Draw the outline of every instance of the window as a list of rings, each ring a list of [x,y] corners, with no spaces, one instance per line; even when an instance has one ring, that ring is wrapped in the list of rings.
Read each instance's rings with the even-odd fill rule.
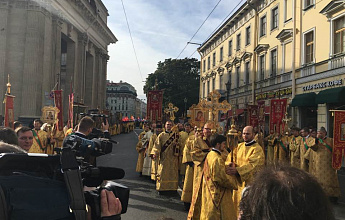
[[[273,9],[272,9],[271,13],[272,15],[271,22],[272,20],[271,29],[272,30],[273,30],[277,28],[278,28],[278,7],[277,7]]]
[[[203,96],[202,96],[204,99],[205,95],[205,81],[203,84]]]
[[[236,69],[236,86],[237,88],[241,85],[239,85],[240,79],[240,66],[237,66]]]
[[[237,51],[241,49],[241,34],[238,34],[237,37],[237,45],[236,49]]]
[[[345,52],[345,16],[342,17],[334,21],[334,54]]]
[[[212,81],[212,91],[216,90],[215,89],[215,78],[213,78]]]
[[[251,35],[250,37],[251,31],[251,27],[250,26],[246,28],[246,45],[249,45],[251,42],[251,37],[250,39]]]
[[[223,75],[219,75],[219,87],[220,85],[219,89],[222,89],[223,87]]]
[[[220,62],[224,61],[223,60],[223,47],[221,47],[220,50]]]
[[[216,53],[214,51],[213,55],[213,59],[212,66],[215,66],[216,64]]]
[[[231,89],[232,79],[232,73],[230,70],[228,74],[229,74],[228,84],[229,83],[230,83],[229,90]]]
[[[250,76],[249,77],[250,71],[250,62],[246,62],[245,65],[245,79],[244,84],[249,84],[249,80]]]
[[[209,92],[210,94],[210,81],[208,79],[207,84],[207,92],[206,97],[208,94]]]
[[[208,57],[208,71],[210,68],[210,57]]]
[[[232,40],[229,41],[228,50],[228,56],[231,56],[232,54],[233,47],[232,42]]]
[[[271,51],[271,77],[275,77],[277,74],[277,50],[275,49]]]
[[[265,55],[263,55],[259,57],[259,81],[264,80],[265,74]]]
[[[266,24],[267,26],[266,16],[263,16],[260,20],[260,37],[265,36],[266,34]]]
[[[206,60],[203,60],[203,72],[207,71],[206,70]]]
[[[304,0],[304,10],[306,10],[310,8],[310,7],[314,5],[314,0]]]
[[[307,64],[313,62],[314,54],[314,31],[311,31],[305,34],[305,64]]]

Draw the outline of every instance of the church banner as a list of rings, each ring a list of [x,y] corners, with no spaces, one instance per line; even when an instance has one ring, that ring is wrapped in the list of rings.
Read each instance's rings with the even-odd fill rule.
[[[338,170],[341,169],[343,156],[345,155],[345,111],[334,111],[334,132],[333,136],[334,136],[333,142],[332,163],[333,168]]]
[[[248,115],[249,125],[253,127],[257,127],[258,125],[258,106],[256,105],[248,105]]]
[[[5,94],[5,114],[4,123],[5,127],[9,127],[13,128],[14,116],[14,98],[16,97],[11,95]]]
[[[59,131],[62,131],[63,129],[63,115],[62,98],[62,90],[54,90],[54,98],[55,108],[56,106],[59,110],[57,119],[58,119],[57,123],[57,127]]]
[[[148,92],[147,101],[147,119],[153,121],[162,121],[162,111],[163,95],[163,91],[161,90],[157,90],[155,91],[150,91]]]
[[[258,122],[260,125],[264,125],[265,121],[265,101],[259,101],[257,102],[258,104]]]
[[[287,103],[287,99],[272,99],[270,105],[270,133],[282,133],[284,130],[284,125],[282,120],[283,120],[286,111]]]

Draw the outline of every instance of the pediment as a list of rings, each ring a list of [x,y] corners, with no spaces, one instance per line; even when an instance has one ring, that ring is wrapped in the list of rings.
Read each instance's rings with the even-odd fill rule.
[[[293,29],[292,28],[290,29],[284,29],[275,37],[279,40],[282,41],[291,37],[292,37],[293,33]]]
[[[345,4],[345,0],[334,0],[332,1],[323,8],[320,12],[322,14],[326,15],[326,16],[333,13],[339,9],[343,9]]]
[[[269,44],[260,44],[253,50],[258,54],[262,52],[267,52],[268,48],[269,48]]]

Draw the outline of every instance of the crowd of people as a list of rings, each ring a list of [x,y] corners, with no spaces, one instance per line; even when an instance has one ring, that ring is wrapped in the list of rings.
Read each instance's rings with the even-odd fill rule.
[[[94,120],[87,116],[81,119],[78,125],[75,129],[64,129],[64,131],[58,131],[54,126],[53,130],[47,130],[47,124],[44,125],[42,121],[38,119],[34,120],[34,129],[24,126],[20,122],[15,122],[14,125],[15,129],[7,127],[0,127],[0,153],[22,153],[55,154],[60,151],[63,146],[64,137],[72,134],[87,139],[92,139],[94,134],[100,135],[105,138],[109,138],[111,137],[108,130],[109,126],[107,122],[102,124],[102,130],[96,129]],[[114,193],[103,189],[100,193],[100,211],[102,219],[116,220],[121,219],[120,213],[122,209],[119,199],[115,197]],[[91,219],[91,212],[87,212],[88,219]],[[84,190],[88,190],[86,187]]]
[[[167,121],[164,125],[157,123],[145,123],[143,132],[138,135],[139,139],[136,148],[138,155],[136,170],[142,176],[146,176],[155,182],[158,193],[162,195],[168,195],[172,192],[176,192],[179,186],[183,189],[181,199],[184,203],[189,219],[203,219],[207,220],[218,219],[335,219],[329,202],[337,203],[340,194],[340,188],[336,170],[332,168],[332,154],[333,142],[323,126],[318,130],[307,128],[300,129],[294,126],[281,133],[271,133],[266,137],[256,128],[249,126],[244,127],[242,131],[235,134],[236,141],[231,141],[229,136],[217,131],[215,123],[210,121],[201,128],[193,128],[189,123],[173,125],[172,121]]]

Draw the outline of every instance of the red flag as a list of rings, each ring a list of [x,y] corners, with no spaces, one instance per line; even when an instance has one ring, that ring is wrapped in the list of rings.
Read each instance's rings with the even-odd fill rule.
[[[69,109],[68,118],[69,116],[68,121],[68,127],[70,128],[74,128],[73,121],[73,109],[74,95],[72,92],[69,96]]]
[[[248,105],[248,113],[249,125],[253,127],[257,127],[258,125],[258,106],[256,105]]]
[[[55,107],[57,107],[59,109],[57,125],[58,125],[57,127],[59,131],[62,131],[63,129],[63,115],[62,98],[62,90],[54,90],[54,99]]]
[[[284,132],[284,125],[282,120],[285,114],[287,105],[287,99],[273,99],[271,100],[270,111],[270,133],[275,133],[273,132],[279,133]]]
[[[13,128],[14,116],[14,98],[16,97],[11,95],[5,94],[5,113],[4,124],[6,127],[10,127]]]
[[[345,155],[345,111],[335,111],[334,122],[334,137],[333,142],[332,163],[332,167],[337,170],[341,169],[343,156]]]
[[[148,92],[147,101],[147,119],[153,121],[161,121],[162,119],[162,110],[163,96],[163,92],[162,90],[159,90],[155,91],[150,91]]]

